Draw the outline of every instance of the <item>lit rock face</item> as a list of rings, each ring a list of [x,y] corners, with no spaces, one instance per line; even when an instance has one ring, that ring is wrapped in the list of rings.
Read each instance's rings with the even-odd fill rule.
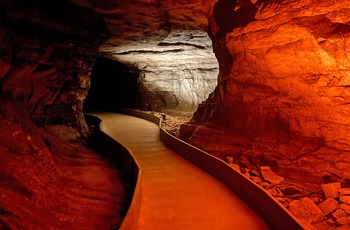
[[[217,84],[218,68],[218,63],[213,53],[211,41],[207,34],[203,31],[177,29],[179,30],[171,30],[166,38],[165,38],[156,45],[151,45],[147,47],[116,47],[111,58],[135,67],[139,70],[139,84],[141,100],[141,108],[148,110],[171,109],[189,109],[193,110],[197,108],[198,104],[205,100],[214,89]]]
[[[178,1],[164,0],[162,1],[149,1],[121,2],[112,10],[99,1],[94,2],[88,1],[94,6],[99,8],[98,12],[102,14],[112,35],[110,39],[102,45],[100,50],[103,55],[109,58],[137,68],[140,72],[139,86],[141,95],[141,108],[148,110],[173,109],[196,109],[198,104],[205,100],[214,89],[217,84],[218,64],[212,50],[212,43],[207,34],[203,29],[207,27],[207,20],[206,15],[211,8],[210,1]]]
[[[274,1],[253,4],[248,2],[239,9],[232,0],[230,3],[220,0],[213,10],[213,16],[209,18],[210,26],[214,43],[214,49],[220,65],[219,84],[212,96],[200,106],[191,122],[181,128],[184,139],[217,155],[233,155],[237,160],[243,155],[249,155],[254,164],[269,164],[277,166],[281,175],[318,182],[328,179],[341,180],[350,179],[350,109],[349,105],[350,95],[349,87],[350,83],[349,59],[350,35],[350,14],[349,10],[350,2],[346,1]],[[225,23],[220,15],[231,15],[232,23]],[[241,12],[254,12],[253,17]],[[232,14],[226,10],[237,8]]]

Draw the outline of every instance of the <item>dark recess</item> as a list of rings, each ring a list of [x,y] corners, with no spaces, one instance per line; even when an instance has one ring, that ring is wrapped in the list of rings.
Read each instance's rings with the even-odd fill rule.
[[[220,0],[215,3],[213,10],[213,16],[216,22],[220,29],[216,36],[220,38],[225,36],[229,32],[236,28],[243,27],[256,20],[255,15],[260,6],[260,5],[264,3],[264,6],[277,2],[281,3],[285,0],[259,0],[254,4],[249,0]]]
[[[128,66],[124,64],[105,58],[98,58],[91,74],[91,88],[90,88],[86,99],[84,103],[84,110],[107,110],[111,108],[121,107],[126,108],[140,108],[140,93],[138,83],[139,72],[137,68]]]

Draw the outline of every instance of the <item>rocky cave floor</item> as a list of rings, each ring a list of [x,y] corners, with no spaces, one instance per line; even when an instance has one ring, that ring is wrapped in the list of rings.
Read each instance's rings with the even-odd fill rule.
[[[293,214],[300,220],[304,221],[306,229],[327,230],[350,230],[350,188],[340,188],[336,197],[326,197],[320,184],[314,184],[303,181],[295,181],[288,178],[284,178],[276,174],[273,169],[268,166],[255,166],[250,162],[245,162],[243,166],[241,163],[236,162],[230,157],[223,158],[219,156],[223,160],[229,164],[233,169],[238,171],[271,194],[274,197]],[[180,126],[191,119],[193,111],[169,110],[161,112],[151,111],[146,112],[157,116],[161,118],[163,113],[166,115],[162,122],[162,127],[171,134],[178,137]]]
[[[0,230],[15,229],[111,229],[119,228],[127,209],[127,190],[120,172],[111,160],[88,148],[81,141],[78,132],[66,126],[60,125],[45,126],[38,128],[29,118],[21,106],[11,102],[5,102],[0,98],[1,109],[0,114]]]

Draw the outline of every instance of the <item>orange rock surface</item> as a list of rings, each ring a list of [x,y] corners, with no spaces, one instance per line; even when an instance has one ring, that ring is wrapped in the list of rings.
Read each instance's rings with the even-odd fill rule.
[[[216,7],[218,12],[231,16],[231,22],[225,22],[214,12],[209,18],[215,53],[221,66],[218,86],[210,98],[200,106],[191,123],[183,127],[183,137],[193,144],[202,148],[218,152],[222,155],[234,155],[237,159],[242,154],[255,158],[256,164],[266,161],[279,168],[280,174],[300,179],[307,178],[311,181],[323,182],[327,178],[333,180],[345,180],[350,178],[350,134],[349,129],[350,125],[349,56],[348,52],[350,41],[349,11],[350,1],[324,1],[299,0],[295,1],[258,1],[254,4],[248,1],[241,1],[247,4],[238,4],[231,7]],[[237,135],[246,140],[236,145]],[[248,9],[255,14],[248,17],[245,13]],[[208,128],[200,128],[204,124]],[[217,4],[226,2],[221,0]]]
[[[56,136],[36,127],[29,119],[21,108],[13,103],[5,102],[0,98],[1,111],[0,117],[0,229],[52,229],[107,229],[119,227],[125,211],[125,189],[120,180],[118,172],[112,162],[80,144],[73,144],[63,140]]]

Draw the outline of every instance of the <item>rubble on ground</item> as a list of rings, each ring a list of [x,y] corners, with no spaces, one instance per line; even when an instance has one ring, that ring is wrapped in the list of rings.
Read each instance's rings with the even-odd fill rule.
[[[285,179],[277,174],[268,166],[261,166],[258,170],[245,168],[233,162],[229,156],[227,160],[230,167],[239,172],[263,188],[271,195],[284,205],[294,216],[304,223],[303,226],[309,224],[308,229],[313,229],[324,230],[328,229],[345,230],[350,230],[350,188],[340,188],[336,193],[336,197],[326,197],[320,185],[320,190],[311,192],[299,185],[291,183],[285,181]]]
[[[279,202],[283,204],[295,217],[299,219],[305,229],[316,230],[350,230],[350,188],[341,188],[336,187],[336,196],[331,196],[323,191],[321,185],[319,186],[319,190],[311,191],[298,184],[289,182],[279,175],[269,166],[263,166],[257,167],[249,162],[244,162],[244,167],[239,163],[234,161],[233,157],[227,156],[226,160],[230,167],[242,174],[264,189]],[[179,125],[184,122],[185,119],[189,119],[188,115],[184,120],[182,116],[174,117],[168,114],[165,119],[162,120],[162,126],[166,131],[177,137]],[[161,113],[157,112],[150,112],[153,114],[161,118]]]

